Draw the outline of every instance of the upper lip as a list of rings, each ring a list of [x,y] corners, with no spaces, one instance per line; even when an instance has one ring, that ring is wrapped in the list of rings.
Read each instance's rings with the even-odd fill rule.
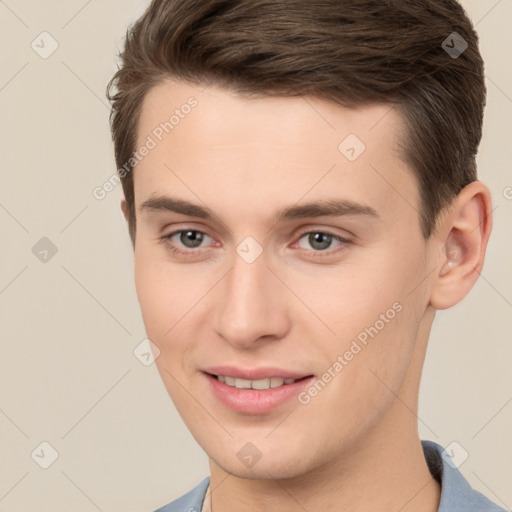
[[[203,371],[210,374],[226,376],[249,380],[259,380],[274,377],[288,378],[297,380],[312,375],[307,373],[288,370],[282,368],[269,366],[265,367],[251,368],[239,368],[227,365],[220,366],[214,366],[206,368]]]

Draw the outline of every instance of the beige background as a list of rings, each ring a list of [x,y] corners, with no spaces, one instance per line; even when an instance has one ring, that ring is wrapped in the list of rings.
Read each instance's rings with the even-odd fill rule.
[[[109,107],[104,96],[105,86],[115,69],[115,58],[127,25],[144,11],[147,0],[0,0],[0,97],[1,121],[0,226],[1,237],[0,291],[1,339],[0,380],[0,511],[140,512],[153,510],[192,487],[207,474],[207,459],[182,423],[164,389],[154,365],[146,367],[132,353],[145,336],[133,283],[131,246],[119,206],[122,188],[118,187],[101,202],[91,192],[115,171],[108,124]],[[511,184],[512,52],[512,0],[467,0],[463,2],[479,30],[488,79],[488,103],[484,138],[479,158],[480,178],[490,186],[494,197],[495,225],[482,277],[470,296],[452,310],[438,312],[425,369],[419,414],[421,436],[446,445],[456,440],[470,455],[460,468],[472,485],[508,509],[512,508],[512,379],[511,375],[512,275],[510,271],[512,220]],[[43,60],[30,46],[42,31],[47,31],[60,45],[53,55]],[[42,469],[30,455],[45,440],[60,454],[48,469]],[[42,237],[50,238],[59,251],[45,264],[31,250]],[[51,452],[39,449],[39,463]]]

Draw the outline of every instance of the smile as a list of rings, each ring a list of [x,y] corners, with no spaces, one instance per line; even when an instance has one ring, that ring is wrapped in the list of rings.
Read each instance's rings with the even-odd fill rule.
[[[253,415],[265,414],[293,400],[316,378],[311,375],[306,376],[293,372],[275,369],[261,369],[253,371],[231,370],[227,367],[221,370],[202,372],[208,391],[214,399],[232,411]],[[280,374],[282,376],[267,376]],[[225,375],[228,371],[232,375]],[[237,374],[236,378],[233,374]]]
[[[255,380],[251,380],[220,375],[217,375],[216,378],[221,382],[226,384],[226,385],[240,389],[251,389],[264,390],[272,388],[281,387],[281,386],[290,384],[302,379],[294,379],[290,378],[274,377]]]

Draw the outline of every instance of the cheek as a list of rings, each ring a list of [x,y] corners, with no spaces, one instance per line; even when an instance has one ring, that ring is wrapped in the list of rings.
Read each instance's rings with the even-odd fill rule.
[[[301,296],[306,298],[307,306],[330,328],[333,339],[346,340],[356,338],[360,333],[364,342],[365,332],[377,323],[377,327],[379,331],[387,328],[393,321],[397,311],[392,308],[394,304],[403,300],[404,295],[404,275],[401,280],[392,278],[392,272],[377,262],[368,263],[362,262],[355,265],[340,266],[329,273],[322,269],[310,276],[295,276],[297,287],[301,292]],[[382,324],[381,315],[384,315],[385,324]],[[293,283],[293,276],[289,282]]]
[[[157,369],[170,397],[182,415],[187,402],[187,397],[179,383],[184,380],[184,374],[189,371],[188,354],[194,345],[185,343],[192,337],[183,333],[187,310],[193,302],[187,295],[191,293],[189,287],[182,285],[181,280],[172,274],[172,266],[161,262],[154,255],[145,254],[141,251],[135,255],[135,283],[137,295],[147,336],[161,351],[155,361]]]
[[[135,286],[144,322],[148,336],[160,346],[169,334],[169,330],[173,328],[186,313],[187,306],[191,301],[188,296],[192,294],[191,288],[184,279],[179,277],[177,267],[161,261],[161,257],[157,257],[154,251],[138,249],[135,254]]]
[[[310,425],[312,431],[323,432],[326,437],[337,439],[340,447],[345,443],[355,442],[357,437],[371,430],[388,411],[395,401],[406,378],[415,345],[415,323],[410,319],[407,304],[384,326],[372,319],[361,331],[362,316],[355,321],[358,325],[344,331],[340,331],[335,343],[331,344],[328,358],[323,370],[335,375],[325,386],[318,384],[320,391],[306,390],[309,395],[302,398],[312,401],[303,407],[304,421]],[[371,304],[373,311],[385,314],[386,309],[382,310],[378,304]],[[319,377],[326,382],[330,377],[325,374]],[[356,337],[363,332],[364,337]],[[369,314],[369,319],[375,315]]]
[[[190,372],[189,364],[200,340],[207,338],[205,333],[208,302],[203,300],[218,278],[217,273],[211,270],[199,270],[192,265],[177,265],[165,260],[165,256],[153,248],[145,250],[139,247],[135,255],[135,283],[137,295],[147,335],[160,348],[161,356],[157,360],[157,364],[163,364],[169,371]]]
[[[151,339],[151,333],[160,329],[159,323],[165,323],[171,320],[166,318],[168,314],[164,314],[167,309],[167,300],[165,292],[166,288],[157,264],[145,257],[144,253],[138,252],[135,258],[135,283],[136,291],[146,329]]]
[[[416,268],[408,267],[395,256],[373,260],[373,266],[366,262],[352,265],[342,272],[333,273],[331,277],[316,282],[318,293],[308,293],[308,304],[332,330],[331,334],[320,341],[317,350],[323,357],[323,364],[326,371],[341,357],[343,369],[339,371],[333,390],[338,386],[355,391],[358,397],[354,399],[354,405],[371,408],[393,396],[388,387],[397,392],[405,376],[414,350],[422,304],[411,291],[415,286],[410,276],[418,273]]]

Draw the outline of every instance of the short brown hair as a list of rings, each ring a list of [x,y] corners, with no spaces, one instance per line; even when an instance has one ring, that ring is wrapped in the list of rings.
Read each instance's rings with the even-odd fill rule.
[[[463,7],[455,0],[153,0],[146,12],[127,32],[124,49],[121,53],[121,66],[107,86],[107,97],[112,101],[111,122],[117,168],[125,168],[136,148],[139,116],[144,97],[152,87],[171,77],[195,84],[216,84],[238,93],[256,96],[286,96],[311,95],[350,107],[379,102],[395,106],[403,116],[406,130],[402,146],[405,161],[411,166],[419,184],[421,201],[420,220],[425,240],[433,233],[438,214],[465,185],[477,179],[475,158],[481,138],[486,93],[483,62],[478,47],[478,37]],[[123,172],[121,180],[129,214],[128,222],[131,239],[135,243],[136,223],[132,172]],[[455,46],[456,40],[462,55],[450,55],[447,49]]]

